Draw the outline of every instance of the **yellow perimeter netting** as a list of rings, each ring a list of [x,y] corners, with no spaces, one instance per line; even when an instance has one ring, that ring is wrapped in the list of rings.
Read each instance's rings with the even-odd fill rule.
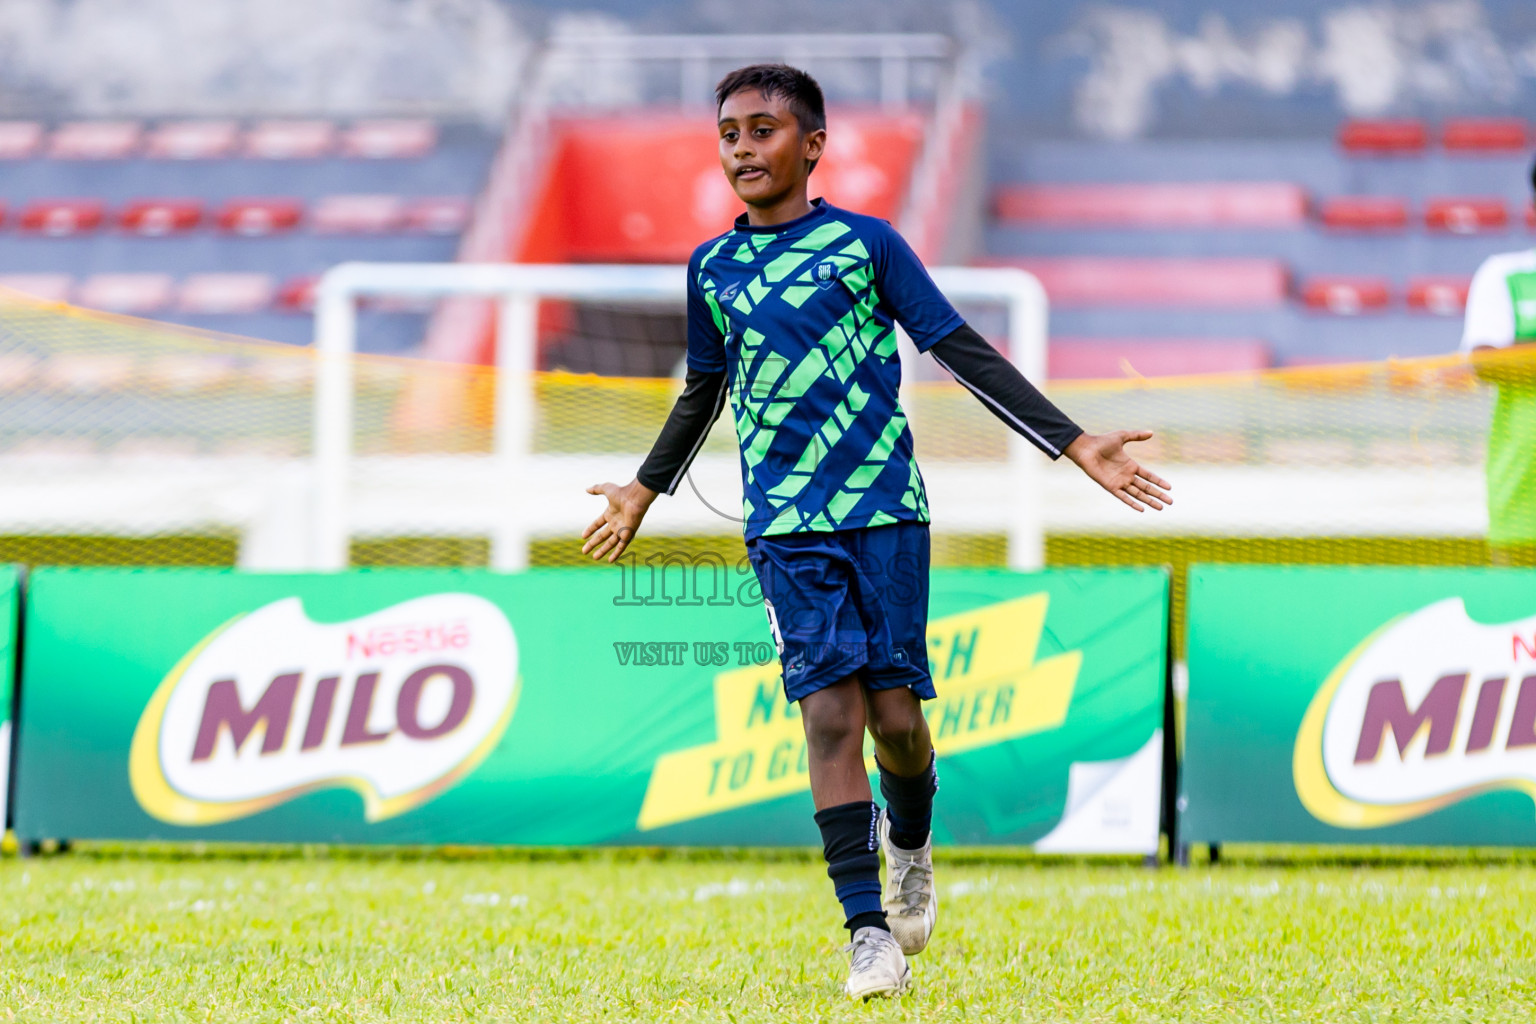
[[[1175,604],[1182,603],[1182,567],[1193,561],[1536,566],[1536,510],[1522,503],[1521,476],[1536,460],[1536,425],[1536,357],[1517,348],[1473,360],[1458,356],[1235,375],[1061,383],[1048,389],[1056,402],[1091,431],[1145,426],[1158,434],[1138,455],[1173,482],[1176,504],[1169,512],[1134,514],[1099,491],[1064,461],[1048,467],[1040,482],[1049,565],[1169,564],[1175,568]],[[311,351],[102,314],[0,295],[0,559],[31,564],[289,565],[302,549],[310,508],[314,355]],[[352,559],[358,565],[485,565],[498,506],[518,502],[539,513],[529,558],[532,565],[583,565],[577,534],[599,507],[580,487],[600,479],[627,480],[656,436],[680,384],[674,381],[548,373],[520,383],[533,395],[533,471],[513,481],[493,453],[494,371],[404,359],[357,357]],[[1009,434],[971,395],[953,384],[923,383],[905,397],[933,509],[936,565],[1005,565]],[[734,519],[735,441],[726,415],[702,452],[691,483],[658,505],[633,553],[717,551],[732,562],[744,553]],[[1495,545],[1489,546],[1488,454],[1497,398],[1502,426],[1494,441]]]

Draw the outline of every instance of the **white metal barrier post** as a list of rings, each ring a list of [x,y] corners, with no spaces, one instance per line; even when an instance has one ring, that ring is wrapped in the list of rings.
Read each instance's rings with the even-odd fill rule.
[[[536,403],[533,373],[536,363],[538,296],[528,292],[516,292],[502,299],[497,318],[496,362],[497,369],[493,443],[503,483],[527,479],[529,472],[528,458],[533,452],[534,418]],[[518,571],[528,567],[528,531],[516,502],[509,501],[500,527],[491,539],[491,568],[503,571]]]
[[[316,345],[318,350],[315,395],[311,537],[308,547],[310,569],[335,572],[347,566],[350,547],[350,489],[353,452],[353,396],[357,298],[367,295],[434,298],[477,297],[498,300],[497,388],[494,431],[494,463],[504,482],[529,479],[533,468],[537,310],[540,298],[682,302],[687,274],[683,266],[348,263],[329,270],[317,285]],[[934,268],[933,279],[952,300],[1003,301],[1008,307],[1010,355],[1015,365],[1036,384],[1044,384],[1047,313],[1045,293],[1035,278],[1015,268]],[[1043,531],[1041,509],[1042,457],[1028,442],[1014,436],[1009,453],[1011,503],[1005,512],[1010,567],[1029,570],[1043,565]],[[526,568],[532,526],[527,508],[509,500],[492,531],[491,566],[502,571]]]
[[[1035,276],[1016,268],[939,267],[931,271],[934,281],[951,301],[1004,299],[1008,310],[1009,357],[1017,369],[1036,386],[1044,389],[1047,373],[1048,303],[1044,289]],[[1028,440],[1010,431],[1009,442],[1010,508],[1006,511],[1008,567],[1024,571],[1038,570],[1044,566],[1043,487],[1043,456]]]
[[[349,562],[348,487],[352,459],[354,382],[353,362],[356,328],[355,296],[342,288],[317,289],[316,310],[316,376],[314,395],[312,446],[314,474],[310,489],[313,517],[308,546],[308,566],[315,571],[336,571],[346,568]]]

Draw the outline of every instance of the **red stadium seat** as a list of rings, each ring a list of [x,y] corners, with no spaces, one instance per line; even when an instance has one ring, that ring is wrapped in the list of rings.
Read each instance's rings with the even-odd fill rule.
[[[1353,315],[1384,310],[1390,304],[1391,290],[1389,282],[1385,278],[1331,276],[1314,278],[1304,283],[1301,297],[1308,308],[1337,315]]]
[[[98,200],[39,200],[28,204],[21,212],[19,226],[22,231],[56,237],[61,237],[94,231],[101,226],[104,215],[104,204]]]
[[[405,225],[408,230],[419,233],[441,235],[456,235],[462,233],[468,225],[471,211],[471,201],[461,197],[431,197],[408,201],[405,213]]]
[[[405,222],[405,203],[401,197],[393,195],[335,195],[320,198],[309,210],[309,222],[312,230],[322,233],[345,234],[381,233],[399,230]]]
[[[306,275],[289,279],[277,290],[276,305],[280,310],[290,312],[312,312],[315,304],[315,289],[319,278],[314,275]]]
[[[997,216],[1004,221],[1040,225],[1126,227],[1242,227],[1275,228],[1298,226],[1305,220],[1306,197],[1301,187],[1288,183],[1256,182],[1252,183],[1188,183],[1013,186],[999,190],[995,203]]]
[[[275,290],[273,279],[269,275],[261,273],[206,273],[190,275],[182,283],[178,291],[176,304],[179,311],[196,314],[225,314],[261,312],[271,305]]]
[[[39,122],[31,121],[0,121],[0,159],[10,160],[17,159],[25,159],[35,156],[40,150],[44,133],[43,125]]]
[[[1407,293],[1407,304],[1410,309],[1442,316],[1459,316],[1464,311],[1470,286],[1470,278],[1430,277],[1420,277],[1410,280]]]
[[[1287,294],[1287,272],[1278,260],[1238,258],[1188,259],[1066,257],[1006,261],[1038,276],[1053,303],[1068,306],[1145,306],[1205,308],[1250,308],[1282,305]]]
[[[1529,203],[1525,209],[1525,223],[1527,228],[1536,230],[1536,203]]]
[[[1430,230],[1461,234],[1470,234],[1506,230],[1509,225],[1509,212],[1504,200],[1497,198],[1442,198],[1428,200],[1425,210],[1425,224]]]
[[[1527,123],[1520,118],[1467,118],[1447,121],[1443,127],[1441,138],[1443,147],[1448,150],[1499,153],[1522,152],[1527,148],[1530,138]]]
[[[1248,339],[1091,339],[1051,338],[1048,354],[1048,375],[1050,379],[1085,379],[1133,376],[1163,376],[1223,372],[1249,372],[1272,366],[1271,354],[1265,342]]]
[[[156,237],[192,231],[200,225],[204,216],[204,207],[202,201],[195,199],[146,199],[131,201],[118,212],[118,226],[126,231],[143,236]]]
[[[1338,143],[1347,153],[1363,155],[1400,154],[1416,154],[1425,150],[1428,140],[1428,132],[1424,123],[1417,120],[1351,120],[1342,125],[1338,135]]]
[[[247,133],[244,148],[245,156],[263,159],[313,159],[330,155],[335,143],[335,126],[329,121],[309,120],[305,121],[269,121],[258,124]]]
[[[49,302],[67,302],[73,286],[73,278],[67,274],[38,273],[40,274],[12,274],[0,275],[0,288],[20,293]]]
[[[8,212],[8,206],[4,201],[0,201],[0,226],[3,226]]]
[[[231,199],[218,211],[217,222],[220,229],[227,232],[252,237],[258,237],[290,231],[297,227],[302,217],[302,204],[296,199],[264,199]]]
[[[1388,231],[1405,230],[1408,224],[1408,206],[1406,201],[1398,198],[1350,196],[1332,198],[1322,202],[1319,211],[1320,220],[1329,229],[1356,231]]]
[[[48,147],[49,156],[58,159],[112,160],[129,158],[137,151],[143,128],[138,121],[104,121],[100,122],[72,122],[61,125],[54,131]]]
[[[233,155],[239,134],[238,122],[218,119],[218,121],[191,121],[169,122],[161,125],[149,134],[144,151],[147,156],[160,159],[218,159]]]
[[[173,289],[173,281],[169,275],[153,273],[95,274],[81,283],[75,298],[80,305],[108,311],[139,314],[158,312],[169,306]]]
[[[342,135],[341,151],[346,156],[373,159],[406,158],[418,158],[431,153],[437,142],[437,127],[429,120],[373,120],[357,122]]]

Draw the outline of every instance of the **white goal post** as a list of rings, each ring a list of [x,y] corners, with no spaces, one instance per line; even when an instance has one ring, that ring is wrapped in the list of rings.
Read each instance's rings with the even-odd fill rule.
[[[654,302],[682,307],[687,270],[681,265],[607,265],[345,263],[323,274],[316,289],[315,343],[319,362],[315,397],[310,568],[324,572],[345,569],[359,514],[353,503],[354,371],[358,301],[367,297],[426,300],[468,296],[498,303],[493,453],[475,472],[495,474],[495,486],[479,488],[500,504],[489,512],[490,566],[503,571],[526,568],[531,536],[578,530],[596,513],[598,500],[582,493],[592,473],[609,468],[584,457],[534,453],[534,384],[539,300]],[[949,477],[923,458],[935,520],[942,521],[946,504],[972,524],[1006,533],[1009,566],[1028,570],[1043,565],[1042,457],[1026,440],[1009,433],[1006,480],[997,481],[996,463],[986,470],[962,469]],[[932,270],[934,280],[951,301],[991,303],[1005,308],[1010,358],[1025,376],[1040,385],[1046,374],[1047,304],[1043,288],[1033,276],[1014,268],[939,267]],[[688,508],[651,513],[658,533],[689,526]],[[736,472],[735,459],[708,469],[720,482]],[[904,339],[901,348],[907,382],[916,377],[908,363],[917,353]],[[985,479],[987,501],[966,492]],[[682,489],[672,502],[702,502]]]

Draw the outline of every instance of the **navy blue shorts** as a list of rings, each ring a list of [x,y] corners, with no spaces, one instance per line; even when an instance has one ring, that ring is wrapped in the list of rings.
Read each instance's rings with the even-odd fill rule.
[[[832,532],[807,532],[760,537],[747,541],[748,556],[764,593],[765,606],[780,656],[786,698],[793,703],[858,671],[868,689],[907,687],[924,700],[936,697],[928,666],[926,638],[930,547],[927,523],[903,522]]]

